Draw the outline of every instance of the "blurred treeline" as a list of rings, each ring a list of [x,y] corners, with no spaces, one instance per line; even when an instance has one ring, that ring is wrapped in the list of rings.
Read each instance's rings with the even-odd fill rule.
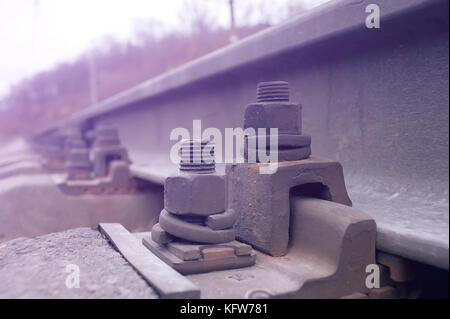
[[[0,110],[0,136],[21,134],[28,135],[35,133],[59,121],[84,108],[142,82],[179,66],[191,60],[229,44],[232,37],[231,28],[212,26],[206,15],[199,13],[191,19],[184,31],[173,30],[157,37],[151,28],[156,27],[154,22],[143,23],[136,31],[136,39],[127,43],[120,42],[110,37],[105,39],[95,48],[83,54],[72,62],[62,63],[49,70],[41,72],[12,86],[8,95],[0,102],[3,106]],[[252,24],[254,25],[237,26],[233,32],[240,40],[269,26],[268,22]]]

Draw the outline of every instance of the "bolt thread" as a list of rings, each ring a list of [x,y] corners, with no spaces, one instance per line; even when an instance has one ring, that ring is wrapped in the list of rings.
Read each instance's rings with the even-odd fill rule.
[[[117,128],[107,124],[102,124],[95,128],[95,132],[94,147],[111,146],[120,146],[120,141],[118,132]]]
[[[257,102],[289,102],[289,86],[288,82],[280,81],[273,81],[269,82],[260,82],[257,87]]]
[[[180,165],[180,171],[184,171],[194,173],[211,173],[215,171],[214,148],[214,144],[208,141],[196,140],[190,139],[192,140],[186,140],[182,142],[181,147],[179,154],[181,158],[179,165]]]
[[[89,149],[88,149],[85,141],[81,139],[77,139],[72,141],[66,160],[66,170],[68,174],[68,180],[83,180],[90,179],[90,174],[92,166],[89,156]]]
[[[68,152],[67,159],[67,163],[70,167],[71,163],[73,165],[75,162],[77,165],[86,166],[90,166],[89,150],[87,147],[86,142],[80,139],[73,141],[70,146],[71,146],[70,150]]]

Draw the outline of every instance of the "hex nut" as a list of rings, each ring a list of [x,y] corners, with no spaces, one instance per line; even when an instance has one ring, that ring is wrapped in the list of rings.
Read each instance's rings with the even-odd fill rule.
[[[257,103],[249,104],[245,110],[244,129],[252,127],[256,130],[259,128],[278,128],[278,134],[289,134],[300,135],[302,130],[301,123],[301,112],[302,108],[300,104],[297,104],[285,102],[267,102],[261,103]],[[269,130],[266,134],[270,134]],[[255,133],[259,134],[258,131]]]
[[[168,177],[165,182],[164,189],[164,206],[166,210],[174,214],[182,215],[189,214],[207,216],[225,211],[227,207],[226,184],[226,176],[218,173],[210,174],[192,174],[182,173],[176,176]]]

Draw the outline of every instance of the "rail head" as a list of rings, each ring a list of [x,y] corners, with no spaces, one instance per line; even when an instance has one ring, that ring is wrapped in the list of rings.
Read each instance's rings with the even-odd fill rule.
[[[63,127],[74,124],[80,124],[101,115],[125,108],[139,102],[192,84],[232,70],[238,69],[255,62],[274,57],[293,50],[299,50],[352,31],[358,28],[365,28],[365,19],[367,15],[365,9],[369,2],[362,0],[334,0],[317,7],[277,26],[272,27],[185,64],[171,71],[162,74],[110,97],[93,106],[88,107],[66,119],[52,126],[37,134],[37,136],[44,135],[54,132]],[[369,3],[377,3],[382,10],[383,22],[399,17],[412,11],[419,10],[446,2],[446,0],[374,0]]]

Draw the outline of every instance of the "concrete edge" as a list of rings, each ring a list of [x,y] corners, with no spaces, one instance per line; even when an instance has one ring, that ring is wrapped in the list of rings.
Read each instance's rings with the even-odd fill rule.
[[[100,223],[98,229],[102,233],[108,238],[113,245],[143,278],[157,291],[161,298],[181,299],[188,298],[192,298],[196,299],[200,298],[200,289],[188,279],[177,272],[147,249],[130,233],[119,223]]]

